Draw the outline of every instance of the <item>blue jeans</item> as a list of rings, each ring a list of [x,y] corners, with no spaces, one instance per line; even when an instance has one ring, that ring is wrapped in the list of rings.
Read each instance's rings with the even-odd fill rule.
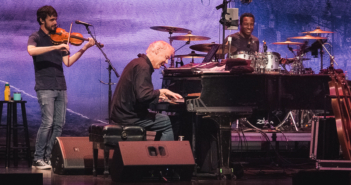
[[[149,114],[146,119],[141,120],[136,122],[135,124],[140,126],[144,128],[149,131],[156,131],[155,141],[160,141],[158,140],[165,141],[172,141],[174,140],[174,136],[172,127],[171,122],[168,116],[158,113],[149,113]]]
[[[66,90],[38,90],[37,93],[38,101],[40,105],[41,111],[41,116],[42,122],[38,131],[36,140],[34,157],[34,161],[42,159],[49,159],[50,157],[53,145],[56,138],[57,137],[61,136],[62,130],[65,123],[66,111],[67,99],[67,95]]]

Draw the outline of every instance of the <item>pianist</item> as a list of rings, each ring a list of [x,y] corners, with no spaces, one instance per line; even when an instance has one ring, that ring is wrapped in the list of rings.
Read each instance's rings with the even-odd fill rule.
[[[254,52],[258,52],[259,50],[259,39],[256,37],[252,35],[253,30],[254,28],[255,18],[253,14],[249,13],[245,13],[240,16],[240,31],[236,33],[232,34],[227,37],[225,42],[227,43],[228,39],[228,37],[232,37],[231,47],[231,51],[232,53],[236,53],[238,51]]]
[[[159,99],[171,98],[176,100],[182,98],[182,96],[167,89],[162,89],[154,90],[151,76],[155,69],[159,69],[163,65],[167,63],[169,58],[174,54],[174,48],[164,41],[156,41],[151,43],[146,51],[146,55],[140,54],[127,65],[123,71],[116,88],[112,99],[111,112],[111,119],[114,123],[112,124],[131,125],[138,125],[145,128],[147,130],[156,131],[156,135],[155,140],[163,140],[165,141],[174,140],[174,137],[171,123],[169,117],[166,115],[158,113],[149,113],[148,108],[150,103],[157,103]]]

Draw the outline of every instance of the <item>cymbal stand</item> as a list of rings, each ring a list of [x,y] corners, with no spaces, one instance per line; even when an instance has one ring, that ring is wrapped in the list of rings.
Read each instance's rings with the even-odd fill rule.
[[[181,67],[182,66],[184,65],[184,64],[182,60],[182,58],[180,58],[180,62],[176,61],[176,69],[178,66],[179,63]]]
[[[171,59],[171,61],[170,68],[174,68],[174,58],[172,54]],[[171,31],[169,33],[170,35],[169,40],[171,47],[172,45],[172,41],[174,40],[171,39],[171,35],[174,33]]]
[[[108,58],[106,54],[104,52],[99,44],[97,44],[96,45],[101,52],[105,58],[105,63],[106,61],[109,65],[107,69],[108,71],[109,78],[109,82],[107,83],[104,82],[100,80],[100,82],[104,84],[109,86],[108,95],[108,122],[110,125],[111,118],[110,111],[112,96],[112,91],[111,86],[117,83],[111,83],[111,70],[113,70],[117,78],[120,77],[120,76],[116,70],[113,66],[111,62]],[[85,25],[88,32],[91,36],[94,39],[95,43],[98,43],[96,39],[92,33],[91,32],[88,25]]]
[[[174,51],[175,54],[178,50],[179,50],[185,46],[190,44],[190,37],[188,41],[186,41],[186,43]],[[172,55],[171,60],[171,68],[174,68],[174,58]],[[170,39],[171,41],[171,38]]]
[[[330,58],[330,67],[334,66],[334,62],[337,66],[338,65],[335,60],[333,55],[331,55],[331,54],[325,46],[325,43],[322,43],[321,40],[318,40],[321,44],[325,51],[326,51]],[[321,62],[323,61],[322,59]],[[322,56],[321,58],[323,58]]]

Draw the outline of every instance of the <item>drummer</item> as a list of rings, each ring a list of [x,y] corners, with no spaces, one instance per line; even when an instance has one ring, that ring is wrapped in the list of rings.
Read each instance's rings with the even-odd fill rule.
[[[259,50],[259,39],[256,37],[252,35],[252,33],[254,28],[255,18],[253,14],[249,13],[245,13],[240,16],[240,31],[236,33],[232,34],[227,37],[225,42],[228,44],[227,41],[228,41],[228,37],[232,37],[231,48],[231,52],[234,53],[238,51],[256,52],[260,51]]]

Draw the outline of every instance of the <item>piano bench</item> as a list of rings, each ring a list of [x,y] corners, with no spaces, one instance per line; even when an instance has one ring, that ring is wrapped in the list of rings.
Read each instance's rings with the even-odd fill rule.
[[[141,141],[146,140],[146,132],[144,128],[139,126],[131,125],[130,126],[126,125],[121,126],[123,125],[105,124],[98,123],[90,125],[89,130],[89,141],[93,143],[93,175],[97,177],[97,171],[96,171],[98,159],[98,150],[99,148],[104,150],[104,174],[106,178],[109,174],[109,167],[108,163],[110,150],[115,148],[115,147],[119,141]]]

